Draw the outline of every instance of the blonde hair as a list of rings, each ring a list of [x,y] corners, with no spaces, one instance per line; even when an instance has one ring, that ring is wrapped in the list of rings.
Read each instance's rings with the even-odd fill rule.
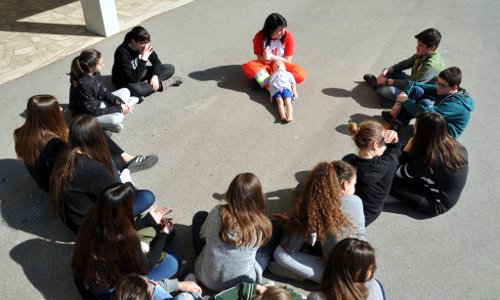
[[[275,286],[274,286],[266,289],[266,290],[263,294],[259,294],[254,297],[253,300],[291,300],[293,299],[289,292],[282,288]]]
[[[356,145],[360,149],[364,149],[368,148],[373,141],[378,141],[382,140],[384,128],[382,124],[372,120],[368,120],[360,123],[359,126],[353,122],[349,122],[347,129]]]

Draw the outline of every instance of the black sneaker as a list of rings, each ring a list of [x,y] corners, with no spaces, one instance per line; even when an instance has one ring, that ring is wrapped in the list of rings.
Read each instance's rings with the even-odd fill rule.
[[[387,122],[391,122],[393,120],[392,113],[389,111],[382,111],[381,115],[383,119]]]
[[[375,89],[377,86],[377,79],[374,75],[370,74],[365,74],[363,77],[363,78],[367,84],[371,87]]]
[[[125,165],[125,168],[128,168],[132,174],[133,173],[151,168],[158,162],[158,157],[155,155],[150,155],[146,156],[142,155],[139,155],[135,157]]]

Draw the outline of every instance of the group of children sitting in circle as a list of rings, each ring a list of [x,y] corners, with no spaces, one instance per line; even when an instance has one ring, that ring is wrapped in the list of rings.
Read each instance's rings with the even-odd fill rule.
[[[120,89],[112,93],[105,87],[99,73],[103,63],[102,55],[97,50],[84,50],[71,64],[70,108],[74,115],[68,129],[59,102],[51,95],[35,95],[28,100],[25,123],[14,131],[15,150],[40,188],[48,192],[52,211],[77,235],[71,262],[74,280],[81,295],[86,299],[173,299],[172,293],[181,291],[174,299],[198,299],[204,294],[216,294],[215,299],[300,299],[301,295],[287,288],[274,287],[261,276],[266,269],[278,276],[299,280],[310,280],[319,284],[318,290],[309,295],[307,299],[385,299],[384,287],[373,277],[377,268],[374,250],[366,240],[365,228],[379,216],[389,193],[418,211],[432,215],[442,214],[456,205],[466,181],[468,170],[467,151],[456,139],[466,126],[474,102],[460,86],[460,69],[452,67],[445,70],[436,50],[440,37],[438,30],[429,29],[417,35],[417,53],[409,59],[383,70],[379,76],[365,75],[365,80],[384,97],[395,101],[386,126],[373,120],[349,124],[348,130],[358,149],[357,154],[346,155],[342,160],[318,163],[296,189],[296,197],[288,212],[273,214],[273,221],[265,212],[267,200],[257,177],[251,173],[238,174],[231,182],[225,195],[225,204],[216,205],[210,212],[200,211],[193,216],[192,239],[196,260],[193,274],[189,274],[184,282],[177,279],[182,260],[166,251],[175,235],[174,223],[167,215],[172,210],[154,205],[155,196],[151,191],[137,189],[131,181],[130,173],[150,168],[157,162],[157,156],[133,156],[122,150],[104,131],[121,131],[124,116],[148,95],[182,83],[181,77],[173,77],[174,66],[162,65],[150,42],[150,36],[143,27],[134,27],[116,51],[112,74],[113,84]],[[254,36],[254,49],[257,59],[243,65],[244,73],[270,91],[283,122],[293,121],[292,99],[297,96],[296,85],[305,79],[305,70],[291,63],[295,43],[282,15],[273,12],[266,20],[263,29]],[[414,117],[413,137],[403,146],[397,131]],[[412,67],[412,74],[404,80],[402,70]],[[437,75],[437,86],[424,82],[432,82]],[[469,114],[458,109],[461,100],[463,107]]]

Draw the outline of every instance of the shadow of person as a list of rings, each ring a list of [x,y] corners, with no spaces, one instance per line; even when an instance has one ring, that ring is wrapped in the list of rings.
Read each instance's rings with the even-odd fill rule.
[[[269,113],[275,117],[275,123],[280,123],[278,112],[269,101],[269,95],[268,91],[257,86],[252,87],[253,81],[247,78],[243,72],[241,65],[227,65],[225,66],[221,66],[210,68],[205,70],[195,71],[188,74],[190,78],[200,81],[215,81],[218,87],[241,93],[247,94],[250,100],[262,105],[269,111]]]
[[[70,266],[71,254],[73,248],[72,244],[63,243],[36,238],[20,243],[10,250],[10,257],[22,267],[25,275],[34,287],[42,294],[44,299],[79,299],[79,295],[74,284]],[[23,289],[20,285],[18,288]]]
[[[52,217],[49,211],[49,201],[47,193],[38,188],[36,184],[27,171],[22,161],[14,159],[0,159],[0,189],[1,215],[6,224],[12,228],[33,234],[48,239],[69,242],[75,239],[74,235],[59,219]]]
[[[351,90],[340,88],[326,88],[321,91],[326,95],[338,98],[351,98],[357,102],[361,106],[368,108],[382,108],[379,101],[379,97],[374,90],[367,85],[362,81],[353,81],[357,85]]]
[[[432,218],[433,216],[425,214],[415,210],[401,202],[397,201],[398,202],[392,202],[384,204],[383,212],[384,211],[385,212],[397,214],[405,215],[411,218],[419,220],[423,220]]]
[[[340,124],[334,129],[341,134],[350,135],[347,129],[348,128],[348,124],[349,122],[353,122],[357,124],[359,124],[364,121],[369,120],[374,120],[373,116],[366,115],[366,114],[357,113],[350,116],[350,120],[344,124]],[[376,118],[375,121],[379,121]]]

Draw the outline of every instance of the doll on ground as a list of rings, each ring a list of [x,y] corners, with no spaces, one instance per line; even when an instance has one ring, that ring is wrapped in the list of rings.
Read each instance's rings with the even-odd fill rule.
[[[270,79],[269,90],[271,95],[270,102],[276,102],[281,122],[286,123],[293,121],[293,110],[292,101],[298,97],[296,86],[296,82],[292,74],[286,70],[285,64],[281,61],[278,60],[274,62],[273,67],[274,72]]]

